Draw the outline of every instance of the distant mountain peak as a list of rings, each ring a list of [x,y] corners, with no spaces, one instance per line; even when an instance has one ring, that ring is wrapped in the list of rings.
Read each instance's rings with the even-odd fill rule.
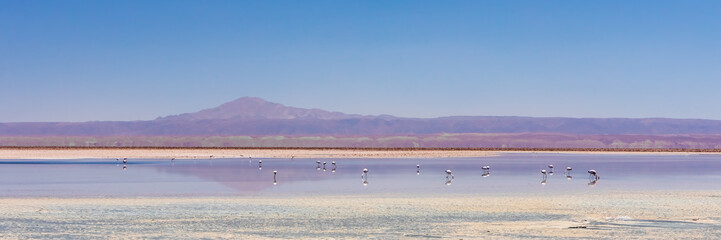
[[[362,118],[362,115],[348,114],[337,112],[331,112],[319,109],[310,109],[291,107],[276,103],[267,101],[261,98],[255,97],[242,97],[214,108],[205,109],[197,112],[170,116],[158,118],[158,120],[189,120],[193,121],[202,120],[217,120],[234,119],[241,120],[264,119],[315,119],[328,120],[352,118]]]

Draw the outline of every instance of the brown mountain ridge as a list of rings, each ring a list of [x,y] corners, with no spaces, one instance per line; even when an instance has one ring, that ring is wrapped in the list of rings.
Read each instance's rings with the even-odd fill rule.
[[[721,134],[721,120],[650,118],[590,118],[487,116],[461,116],[430,118],[403,118],[386,115],[374,116],[341,113],[322,110],[291,107],[266,101],[260,98],[243,97],[214,108],[205,109],[197,112],[168,116],[146,121],[113,121],[67,122],[13,123],[0,123],[0,136],[223,136],[256,135],[331,135],[335,136],[368,135],[408,135],[454,133],[553,133],[586,135],[621,134],[663,135],[670,134]]]

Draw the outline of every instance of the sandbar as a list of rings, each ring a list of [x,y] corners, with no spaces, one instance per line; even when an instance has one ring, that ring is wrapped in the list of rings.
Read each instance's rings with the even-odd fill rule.
[[[663,155],[704,154],[721,154],[717,152],[635,152],[621,151],[617,152],[611,151],[493,151],[453,149],[448,150],[438,149],[421,149],[417,150],[409,149],[254,149],[232,148],[0,148],[0,159],[58,159],[119,158],[149,158],[160,159],[164,158],[189,159],[222,158],[289,158],[293,157],[298,158],[445,158],[456,157],[460,158],[497,156],[502,153],[521,153],[540,154],[547,153],[570,154],[640,154]]]

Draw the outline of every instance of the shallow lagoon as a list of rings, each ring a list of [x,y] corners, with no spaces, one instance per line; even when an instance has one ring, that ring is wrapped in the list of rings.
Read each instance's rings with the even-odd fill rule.
[[[717,183],[721,178],[721,156],[717,155],[575,154],[504,154],[500,156],[479,158],[412,159],[176,159],[129,159],[127,165],[112,159],[50,160],[0,160],[0,197],[148,197],[181,196],[197,197],[210,196],[261,196],[354,195],[443,196],[453,194],[522,195],[528,194],[581,193],[613,190],[632,191],[661,190],[721,190]],[[600,177],[595,183],[589,179],[588,169],[596,169]],[[549,174],[544,183],[541,168],[550,172],[549,163],[555,166],[553,175]],[[361,175],[363,168],[369,169],[367,184],[362,184]],[[455,178],[450,182],[446,179],[445,169],[451,169]],[[481,166],[492,167],[485,177]],[[570,174],[565,173],[566,166],[574,167]],[[275,185],[272,171],[278,171]],[[326,162],[325,167],[317,165],[316,161]],[[332,161],[337,163],[334,171]],[[415,167],[420,164],[420,173]]]
[[[185,238],[274,239],[278,238],[309,239],[347,238],[354,239],[417,239],[433,238],[456,239],[502,238],[597,239],[654,238],[715,239],[721,237],[721,190],[718,185],[721,163],[718,155],[576,154],[505,154],[497,157],[445,159],[318,159],[327,162],[325,171],[317,168],[316,159],[197,159],[171,161],[167,159],[130,159],[126,167],[112,159],[56,160],[2,160],[0,166],[0,239],[49,238],[98,239],[109,238]],[[596,169],[602,178],[593,185],[586,172],[590,168]],[[546,169],[552,163],[557,170],[542,183],[541,169]],[[368,185],[363,185],[360,175],[363,168],[369,168]],[[453,170],[454,180],[448,186],[445,176],[445,169]],[[481,166],[491,165],[490,175],[484,177]],[[563,172],[566,166],[574,167],[569,180]],[[273,173],[278,170],[277,185],[273,185]],[[337,170],[332,172],[332,160],[337,163]],[[416,171],[416,163],[421,165],[420,175]]]

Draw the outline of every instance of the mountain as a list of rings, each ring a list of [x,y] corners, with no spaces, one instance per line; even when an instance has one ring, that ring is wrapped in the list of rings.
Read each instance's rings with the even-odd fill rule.
[[[164,117],[156,119],[161,121],[165,120],[186,121],[209,120],[251,120],[274,119],[310,119],[327,120],[357,118],[362,118],[365,116],[357,115],[351,115],[338,112],[333,112],[317,109],[307,109],[291,107],[276,103],[266,101],[260,98],[252,97],[243,97],[224,104],[217,107],[203,110],[193,113],[189,113]]]
[[[248,136],[276,135],[291,136],[318,135],[347,136],[387,136],[456,133],[549,133],[586,135],[627,134],[660,135],[675,134],[721,134],[721,121],[715,120],[648,118],[635,119],[625,118],[567,118],[497,117],[481,116],[426,118],[402,118],[385,115],[377,116],[354,115],[315,109],[296,108],[266,101],[259,98],[243,97],[216,107],[195,112],[158,118],[150,121],[103,121],[70,123],[60,122],[34,123],[0,123],[0,136]]]

